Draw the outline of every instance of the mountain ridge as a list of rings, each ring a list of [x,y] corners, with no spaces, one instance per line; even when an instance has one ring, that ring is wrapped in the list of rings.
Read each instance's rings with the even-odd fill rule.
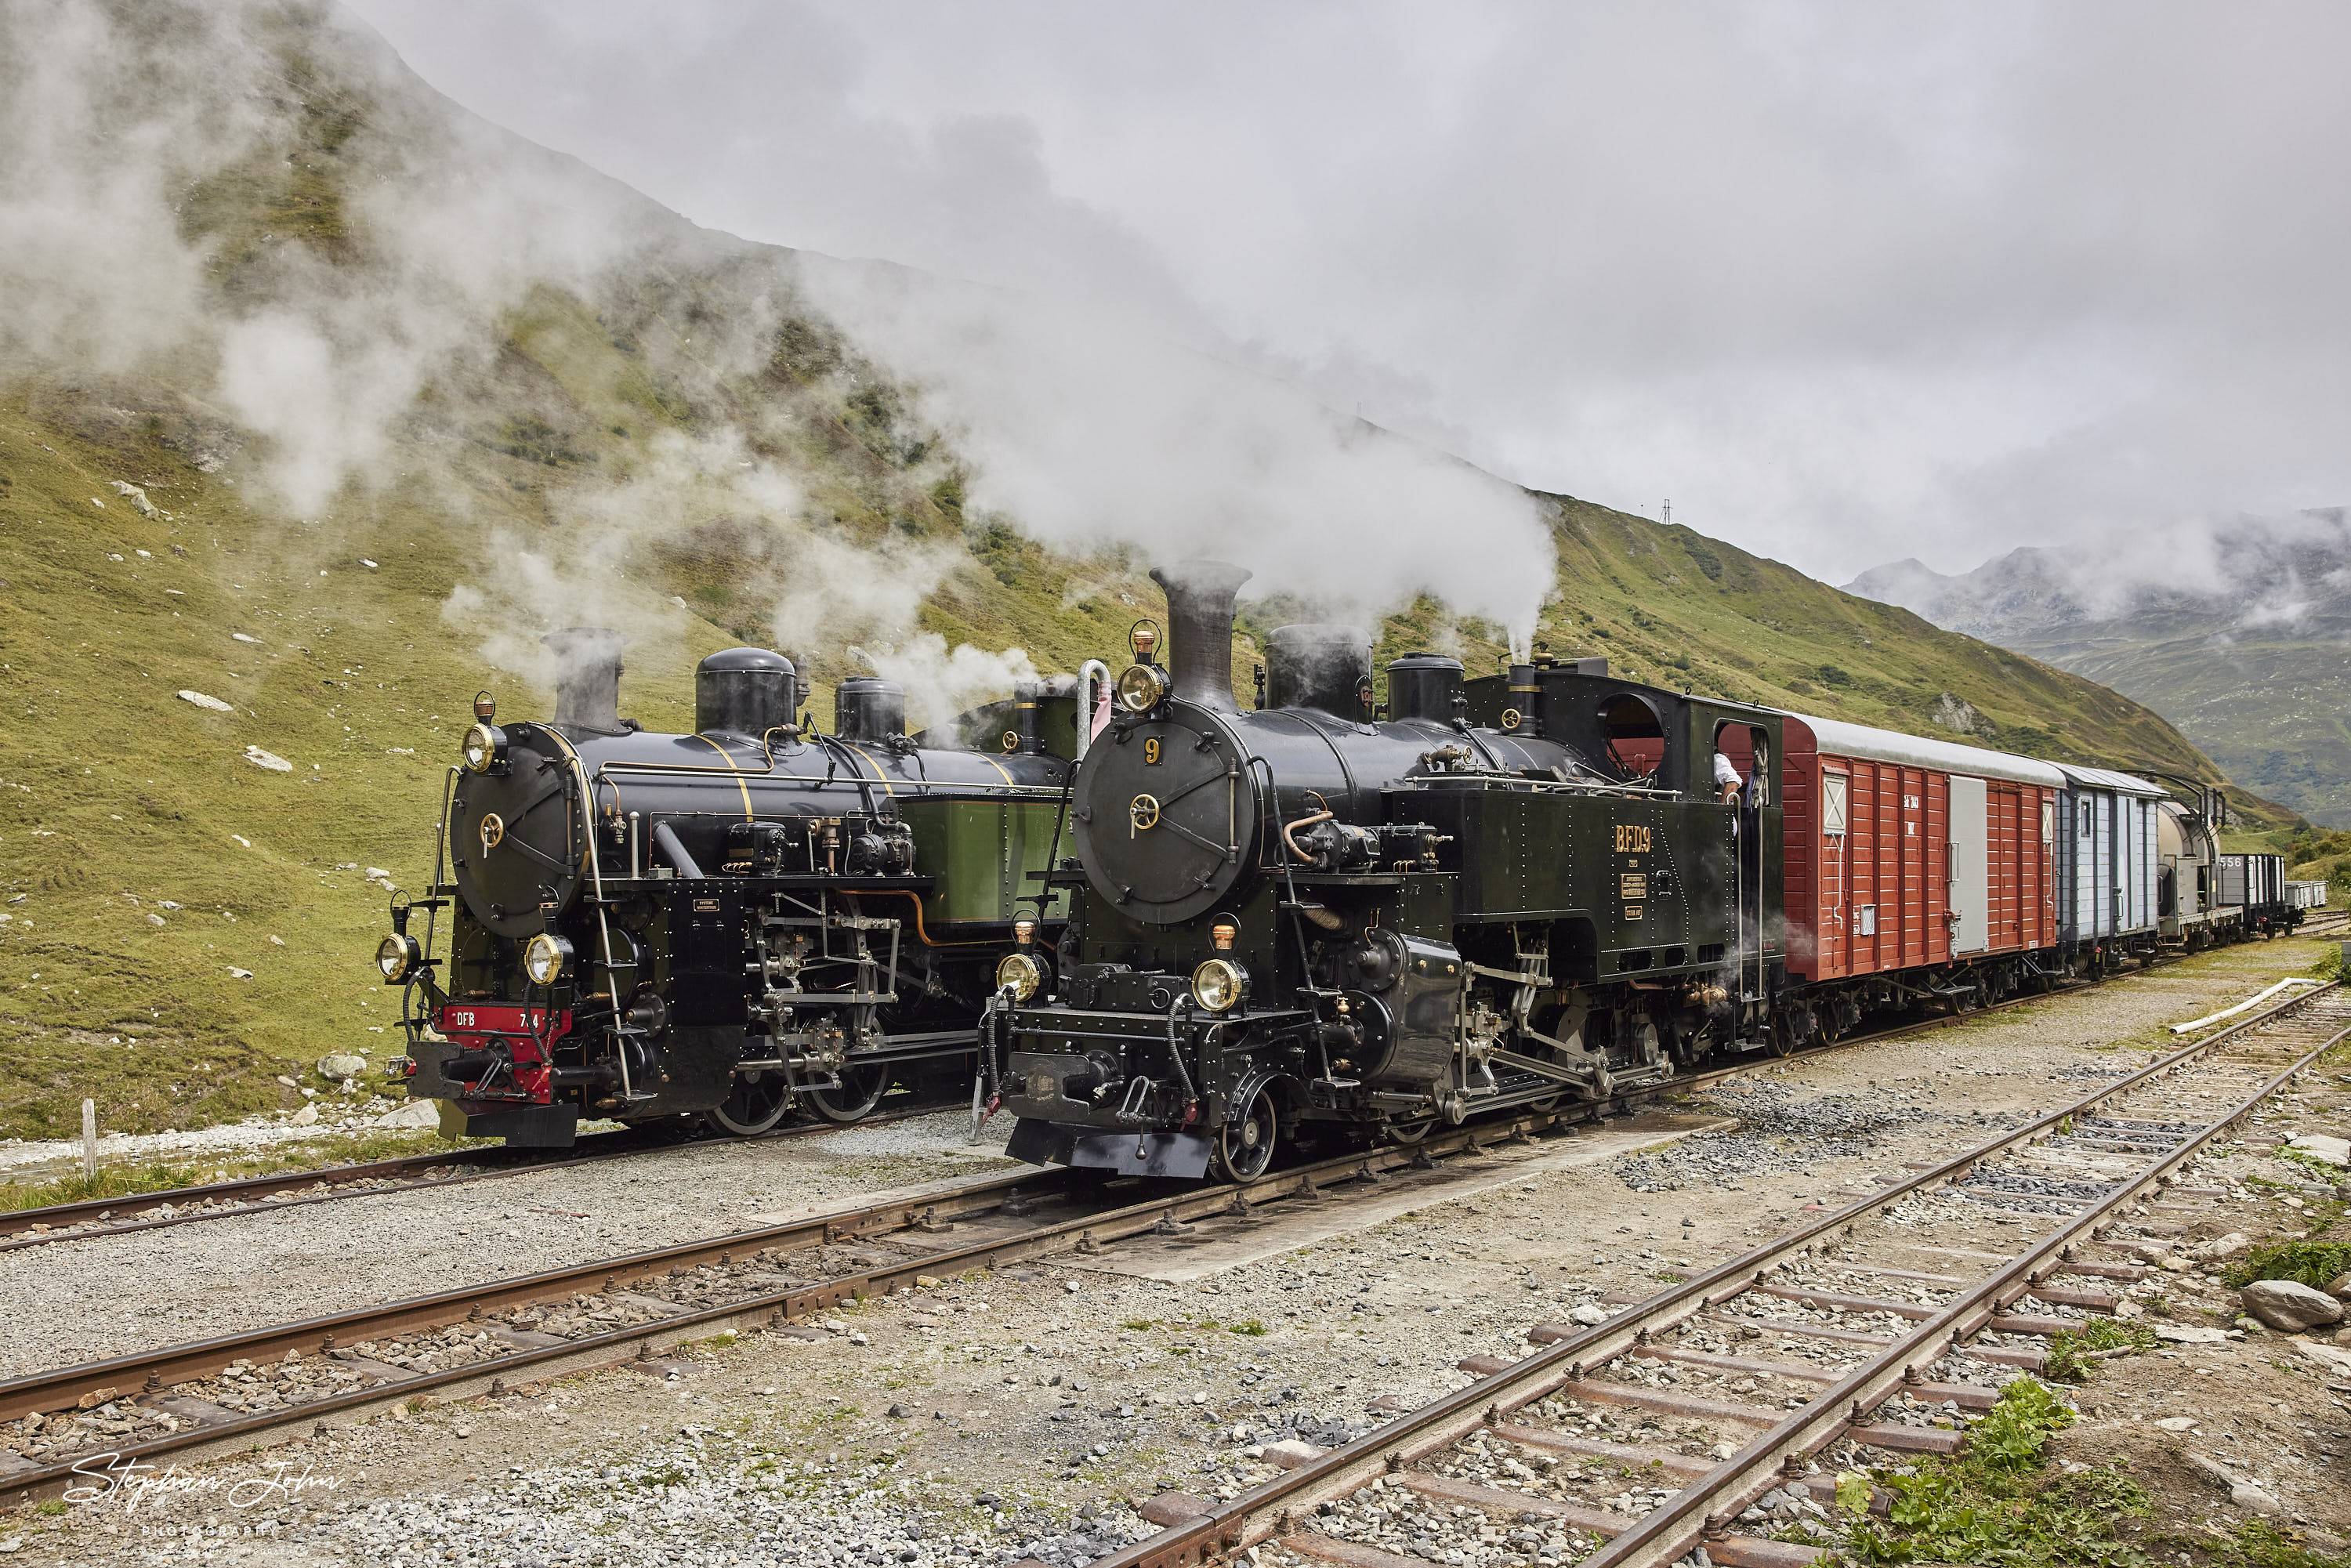
[[[2122,692],[2164,715],[2242,785],[2328,827],[2351,827],[2351,733],[2342,706],[2351,674],[2351,531],[2342,508],[2317,508],[2277,518],[2232,517],[2169,530],[2126,569],[2121,551],[2097,547],[2015,549],[1964,573],[1944,575],[1910,559],[1875,568],[1845,585],[1845,591],[1908,608],[1931,622],[2036,657]]]

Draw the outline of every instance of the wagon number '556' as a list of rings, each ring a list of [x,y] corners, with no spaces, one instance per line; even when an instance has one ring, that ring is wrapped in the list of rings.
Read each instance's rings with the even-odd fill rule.
[[[1614,827],[1614,852],[1620,853],[1650,853],[1652,847],[1652,831],[1649,826],[1635,824],[1619,824]]]

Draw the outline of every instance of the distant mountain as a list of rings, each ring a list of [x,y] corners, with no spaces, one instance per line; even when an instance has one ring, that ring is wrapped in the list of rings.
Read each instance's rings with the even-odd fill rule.
[[[1846,591],[1910,610],[1939,626],[2014,649],[2112,687],[2164,715],[2241,784],[2328,826],[2351,827],[2351,528],[2341,507],[2276,517],[2242,517],[2179,525],[2096,546],[2016,549],[1964,574],[1943,575],[1911,559],[1875,568],[1846,585]]]

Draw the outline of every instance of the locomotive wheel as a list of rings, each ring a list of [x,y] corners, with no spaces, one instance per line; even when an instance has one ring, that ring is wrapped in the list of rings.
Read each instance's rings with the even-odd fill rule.
[[[731,1136],[755,1136],[772,1129],[790,1108],[792,1096],[789,1084],[780,1073],[755,1071],[736,1076],[727,1097],[721,1104],[704,1113],[705,1119],[715,1131]]]
[[[1216,1148],[1217,1163],[1223,1179],[1244,1186],[1261,1178],[1271,1165],[1279,1137],[1278,1119],[1272,1096],[1260,1085],[1240,1114],[1228,1121],[1218,1132]]]
[[[1387,1125],[1386,1134],[1393,1142],[1407,1147],[1418,1145],[1427,1137],[1436,1125],[1436,1117],[1431,1116],[1407,1121],[1392,1121]]]
[[[1537,1113],[1547,1113],[1556,1109],[1564,1098],[1564,1092],[1541,1096],[1528,1102],[1525,1108]]]
[[[856,1123],[871,1113],[889,1087],[891,1076],[889,1068],[883,1064],[860,1067],[844,1067],[840,1073],[840,1088],[808,1090],[807,1098],[810,1108],[827,1120],[841,1124]]]

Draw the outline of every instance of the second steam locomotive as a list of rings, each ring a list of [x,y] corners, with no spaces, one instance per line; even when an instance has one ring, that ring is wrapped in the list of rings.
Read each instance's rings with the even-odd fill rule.
[[[1011,701],[963,716],[942,745],[905,734],[903,688],[872,677],[841,682],[831,734],[807,722],[798,672],[780,653],[746,647],[711,654],[696,670],[694,733],[653,734],[619,716],[620,636],[578,629],[549,638],[564,670],[552,722],[501,725],[485,695],[451,778],[431,895],[396,907],[377,961],[386,982],[402,986],[409,1051],[392,1069],[412,1096],[446,1102],[469,1134],[540,1147],[569,1145],[583,1117],[645,1124],[696,1115],[717,1132],[743,1136],[768,1130],[797,1106],[841,1122],[866,1115],[893,1081],[926,1073],[965,1082],[975,1029],[1004,957],[1058,931],[1061,909],[1040,884],[1061,831],[1076,700],[1067,681],[1024,685]]]

